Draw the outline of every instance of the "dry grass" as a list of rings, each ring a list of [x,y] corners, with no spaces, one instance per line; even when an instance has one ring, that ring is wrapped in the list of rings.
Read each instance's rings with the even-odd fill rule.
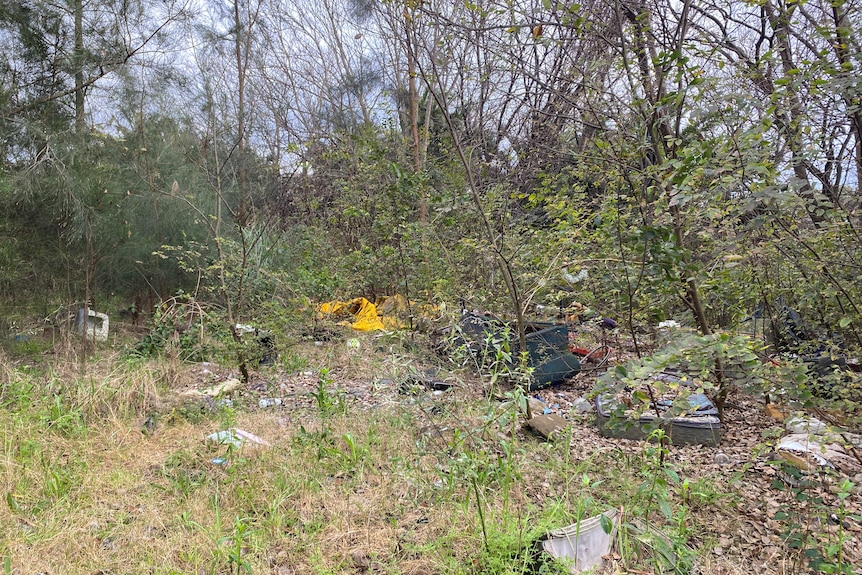
[[[0,430],[4,439],[0,460],[0,491],[8,496],[0,509],[0,554],[16,574],[235,573],[239,567],[253,573],[292,574],[359,573],[532,573],[531,542],[547,528],[567,524],[580,506],[590,513],[608,506],[632,505],[641,482],[643,445],[597,444],[587,451],[596,434],[587,426],[575,426],[569,442],[541,443],[494,421],[498,408],[487,403],[467,376],[456,377],[453,391],[443,395],[401,395],[379,382],[421,369],[423,358],[404,353],[401,341],[364,337],[358,351],[341,341],[295,349],[313,376],[275,371],[259,373],[233,400],[233,408],[204,400],[177,400],[177,392],[230,376],[230,370],[185,366],[174,361],[126,362],[104,349],[99,360],[87,361],[85,374],[73,351],[44,365],[24,369],[0,356]],[[683,520],[691,541],[703,544],[700,572],[733,575],[746,571],[747,557],[711,554],[715,536],[696,527],[729,518],[728,499],[716,499],[688,509]],[[267,440],[270,445],[231,452],[205,442],[207,434],[230,427],[242,428]],[[257,399],[281,394],[288,402],[284,407],[258,409]],[[760,572],[786,573],[786,557],[777,557]],[[473,486],[479,487],[487,537],[486,547]],[[318,370],[332,368],[322,387],[318,386]],[[690,477],[716,477],[700,466]],[[719,480],[722,489],[733,489],[729,477]],[[153,431],[140,425],[154,415]],[[213,457],[226,457],[228,465],[213,464]]]

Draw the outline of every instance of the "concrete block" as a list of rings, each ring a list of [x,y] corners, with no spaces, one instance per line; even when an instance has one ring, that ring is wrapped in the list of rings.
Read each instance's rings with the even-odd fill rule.
[[[97,341],[106,341],[108,337],[109,327],[109,316],[103,313],[97,312],[92,309],[88,310],[89,316],[85,322],[85,309],[78,309],[76,315],[74,327],[74,332],[80,335],[86,332],[87,338]]]

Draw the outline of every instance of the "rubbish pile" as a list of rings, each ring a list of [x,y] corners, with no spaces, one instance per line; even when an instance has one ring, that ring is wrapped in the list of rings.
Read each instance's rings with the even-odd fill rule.
[[[775,451],[781,459],[793,467],[805,473],[834,470],[851,478],[862,474],[862,460],[858,457],[862,451],[862,436],[845,432],[830,430],[826,424],[814,417],[794,417],[787,421],[785,428],[789,433],[780,439]]]
[[[569,348],[569,332],[567,324],[543,323],[530,323],[525,326],[525,343],[528,356],[527,366],[531,371],[531,383],[528,387],[529,392],[558,383],[579,373],[581,366],[580,360]],[[473,312],[467,312],[462,315],[458,324],[438,331],[441,341],[437,350],[446,354],[461,348],[476,357],[480,365],[484,359],[495,356],[495,348],[511,350],[509,364],[514,369],[520,352],[518,338],[512,325],[491,315],[483,315]]]
[[[672,384],[665,386],[673,392],[657,397],[639,390],[629,391],[624,390],[616,394],[600,393],[596,399],[596,420],[601,436],[640,440],[649,436],[652,431],[661,428],[673,445],[697,445],[716,446],[720,444],[722,427],[718,409],[703,393],[698,393],[677,374],[664,372],[652,375],[652,381],[644,380],[645,387],[658,380]]]
[[[379,297],[373,302],[363,297],[359,297],[346,301],[335,300],[321,304],[318,308],[318,317],[334,319],[340,325],[346,325],[357,331],[370,331],[404,329],[417,326],[411,325],[414,320],[418,323],[420,319],[432,317],[437,311],[434,306],[412,302],[400,294]]]

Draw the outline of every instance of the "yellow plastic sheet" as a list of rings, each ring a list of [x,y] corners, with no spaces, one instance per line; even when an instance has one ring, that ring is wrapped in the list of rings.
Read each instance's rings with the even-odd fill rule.
[[[342,319],[339,323],[350,326],[358,331],[390,330],[404,328],[409,325],[409,317],[411,310],[411,304],[403,295],[397,295],[380,297],[373,303],[365,298],[356,298],[346,301],[332,301],[321,304],[318,309],[321,315],[328,315],[337,320]],[[430,306],[420,306],[426,308]]]
[[[353,321],[343,321],[354,329],[360,331],[368,331],[381,330],[385,329],[384,324],[377,312],[376,305],[364,298],[355,298],[346,302],[338,301],[333,301],[322,304],[319,309],[322,314],[334,316],[335,318],[344,317],[350,317]]]

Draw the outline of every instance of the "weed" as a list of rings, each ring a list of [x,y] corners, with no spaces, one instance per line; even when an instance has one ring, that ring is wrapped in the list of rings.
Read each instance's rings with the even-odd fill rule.
[[[248,573],[252,572],[251,565],[248,561],[244,559],[244,547],[251,534],[250,528],[247,518],[236,518],[231,533],[224,536],[219,539],[219,549],[225,548],[223,553],[227,558],[230,568],[230,572],[238,575],[242,571]]]
[[[200,456],[188,449],[171,454],[165,462],[160,471],[161,475],[167,480],[171,490],[182,498],[187,499],[195,490],[208,483],[206,468]]]
[[[41,418],[43,426],[48,429],[56,431],[62,435],[68,436],[81,432],[85,430],[83,415],[80,409],[70,406],[61,395],[55,394],[43,413]]]
[[[796,572],[801,571],[801,563],[806,561],[808,569],[823,573],[854,574],[854,566],[845,559],[845,548],[848,538],[846,527],[848,519],[860,521],[862,517],[848,514],[845,500],[853,493],[855,485],[851,480],[839,478],[834,500],[830,500],[828,484],[836,478],[833,471],[824,469],[820,475],[808,475],[783,460],[780,464],[784,480],[776,479],[773,483],[774,488],[790,491],[793,497],[790,503],[783,504],[773,518],[784,525],[784,536],[787,547],[796,552]],[[835,524],[836,530],[817,528],[830,524]]]
[[[723,493],[716,488],[714,480],[706,477],[702,477],[692,481],[687,478],[682,479],[678,489],[683,504],[693,509],[700,509],[709,507],[715,505],[721,500],[730,498],[731,494]]]
[[[344,414],[347,410],[347,405],[343,393],[339,390],[333,393],[330,388],[333,384],[333,379],[330,377],[328,368],[320,368],[318,376],[317,386],[312,395],[316,402],[317,407],[321,417],[325,419],[333,416],[337,414]]]

